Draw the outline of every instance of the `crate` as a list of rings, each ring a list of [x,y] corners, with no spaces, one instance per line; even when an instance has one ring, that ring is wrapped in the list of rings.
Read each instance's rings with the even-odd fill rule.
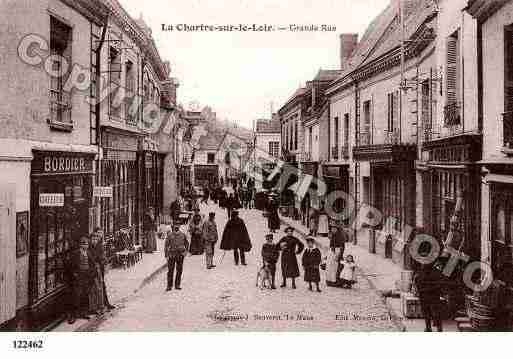
[[[410,293],[401,293],[401,308],[403,316],[410,319],[414,319],[423,318],[422,311],[419,298],[415,296]]]

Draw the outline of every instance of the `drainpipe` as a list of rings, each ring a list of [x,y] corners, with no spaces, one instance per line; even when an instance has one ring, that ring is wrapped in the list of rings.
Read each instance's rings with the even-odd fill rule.
[[[97,181],[97,185],[101,185],[101,177],[102,173],[101,162],[103,159],[103,155],[101,143],[101,119],[100,121],[101,114],[101,110],[100,101],[96,98],[95,108],[96,116],[96,141],[98,154],[98,158],[96,171]],[[101,52],[105,41],[108,25],[108,17],[105,24],[103,27],[101,37],[96,54],[97,79],[96,84],[96,91],[97,97],[100,93],[101,85]],[[100,225],[101,217],[101,209],[98,209],[98,203],[102,199],[95,199],[97,207],[96,220],[97,225]]]

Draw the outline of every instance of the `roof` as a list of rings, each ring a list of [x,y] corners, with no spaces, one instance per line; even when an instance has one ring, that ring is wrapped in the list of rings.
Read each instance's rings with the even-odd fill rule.
[[[380,58],[401,45],[402,31],[401,31],[398,13],[397,0],[391,0],[391,2],[369,25],[349,60],[347,66],[338,78],[337,81],[342,79],[366,65]],[[428,20],[436,11],[436,4],[431,0],[407,0],[404,8],[405,26],[405,38],[411,38],[418,31],[420,26]]]
[[[470,0],[468,4],[467,10],[472,16],[480,21],[485,21],[496,12],[504,5],[511,0]]]
[[[259,119],[256,122],[256,132],[259,133],[280,133],[281,131],[281,125],[279,120]]]
[[[320,69],[317,74],[314,78],[313,80],[316,81],[332,81],[338,77],[343,72],[340,70],[328,70]]]
[[[198,146],[199,144],[199,150],[213,150],[217,151],[224,138],[221,136],[212,132],[208,132],[207,135],[201,136],[199,139]]]

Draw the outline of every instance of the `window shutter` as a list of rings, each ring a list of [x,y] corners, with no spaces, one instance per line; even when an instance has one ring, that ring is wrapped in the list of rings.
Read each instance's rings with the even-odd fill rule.
[[[393,105],[392,110],[393,108],[392,121],[392,131],[394,131],[398,128],[397,124],[399,117],[399,91],[396,91],[396,92],[392,94]]]
[[[504,107],[505,112],[513,112],[513,31],[509,29],[505,31],[505,95],[505,102]]]
[[[447,104],[452,104],[457,102],[457,86],[458,76],[457,72],[458,64],[458,44],[459,42],[457,37],[450,36],[447,41],[447,56],[446,67],[447,65],[446,74],[446,100]]]

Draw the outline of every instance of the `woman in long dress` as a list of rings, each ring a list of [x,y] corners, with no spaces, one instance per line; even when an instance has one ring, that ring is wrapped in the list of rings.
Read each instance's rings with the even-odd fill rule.
[[[157,250],[156,235],[156,223],[153,208],[150,207],[145,215],[144,220],[144,229],[146,238],[145,239],[145,253],[152,253]]]
[[[189,224],[189,233],[191,237],[190,251],[191,255],[202,255],[204,252],[204,246],[202,232],[202,217],[199,213],[199,211],[196,211]]]
[[[104,300],[103,279],[101,267],[105,262],[105,258],[101,250],[100,238],[94,233],[91,237],[91,242],[89,250],[90,260],[91,282],[89,293],[89,311],[94,314],[98,315],[103,313],[105,305]]]
[[[272,199],[269,203],[268,210],[268,229],[273,233],[280,229],[280,220],[278,212],[278,207],[277,203],[273,200]]]

